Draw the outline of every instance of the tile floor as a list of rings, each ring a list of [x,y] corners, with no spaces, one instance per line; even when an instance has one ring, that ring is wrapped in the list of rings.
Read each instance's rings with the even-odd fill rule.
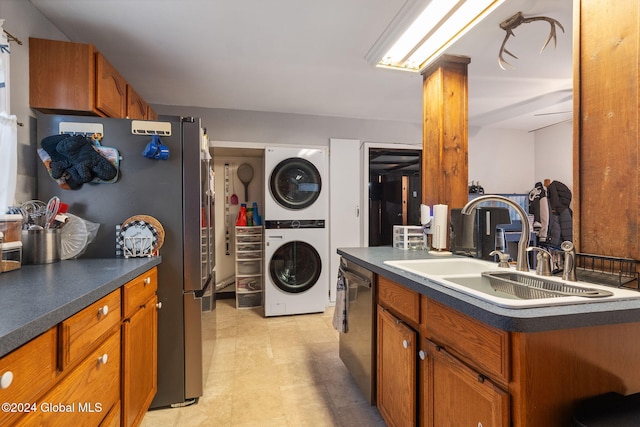
[[[338,334],[332,326],[333,307],[328,308],[325,313],[264,318],[260,309],[235,310],[235,299],[218,300],[216,309],[203,315],[204,395],[196,405],[180,408],[156,410],[148,412],[142,422],[142,427],[174,426],[231,426],[288,427],[309,426],[366,427],[385,426],[377,410],[366,402],[340,359],[338,353]]]

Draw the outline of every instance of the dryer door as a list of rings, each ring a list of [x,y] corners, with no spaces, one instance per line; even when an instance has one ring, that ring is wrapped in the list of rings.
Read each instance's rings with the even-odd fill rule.
[[[312,163],[305,159],[297,157],[293,157],[281,161],[272,171],[270,177],[269,186],[272,196],[277,203],[282,206],[289,209],[296,210],[307,208],[314,203],[320,194],[322,184],[320,174],[318,170]]]
[[[269,272],[273,283],[281,290],[288,293],[301,293],[313,287],[319,279],[322,268],[322,262],[319,254],[310,244],[300,241],[291,241],[280,246],[274,253],[269,263]]]

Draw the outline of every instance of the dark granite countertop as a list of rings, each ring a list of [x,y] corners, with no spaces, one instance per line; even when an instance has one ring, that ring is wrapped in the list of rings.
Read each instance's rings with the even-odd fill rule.
[[[504,308],[454,290],[429,280],[385,264],[384,261],[393,260],[440,258],[423,251],[408,251],[386,247],[366,247],[364,248],[340,248],[336,251],[344,257],[378,274],[386,277],[411,289],[485,323],[503,330],[515,332],[533,332],[635,322],[640,322],[640,299],[566,305],[530,308]]]
[[[149,258],[113,258],[68,260],[50,264],[36,265],[23,265],[21,269],[0,274],[0,357],[6,354],[39,335],[55,325],[93,303],[161,262],[161,257]]]

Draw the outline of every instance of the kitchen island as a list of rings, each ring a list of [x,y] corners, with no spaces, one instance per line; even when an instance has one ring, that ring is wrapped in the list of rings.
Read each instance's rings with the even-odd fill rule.
[[[509,308],[498,306],[439,284],[435,281],[386,265],[383,261],[441,258],[422,251],[406,251],[385,247],[370,248],[340,248],[337,253],[376,274],[377,300],[377,407],[389,425],[410,425],[559,426],[570,425],[575,406],[583,399],[612,391],[625,395],[640,392],[640,374],[634,365],[640,353],[640,299],[527,308]]]

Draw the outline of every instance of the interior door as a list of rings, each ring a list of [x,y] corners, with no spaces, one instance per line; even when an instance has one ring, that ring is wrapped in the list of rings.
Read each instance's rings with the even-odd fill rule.
[[[330,302],[335,304],[336,294],[336,280],[341,257],[337,253],[337,247],[362,247],[361,230],[361,196],[364,186],[361,179],[360,148],[362,143],[358,140],[346,139],[330,139],[329,164],[330,187],[329,196],[330,210],[329,215],[330,231],[330,280]]]

